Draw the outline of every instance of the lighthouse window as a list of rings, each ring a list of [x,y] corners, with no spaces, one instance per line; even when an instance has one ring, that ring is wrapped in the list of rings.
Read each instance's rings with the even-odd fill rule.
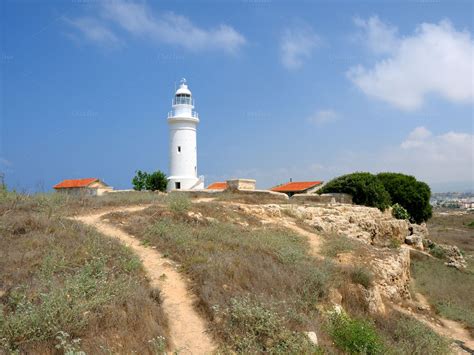
[[[178,146],[177,149],[178,153],[182,152],[181,151],[181,146]]]

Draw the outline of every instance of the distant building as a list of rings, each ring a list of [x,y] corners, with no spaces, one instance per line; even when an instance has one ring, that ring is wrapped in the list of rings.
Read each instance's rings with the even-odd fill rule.
[[[274,187],[270,189],[272,191],[285,193],[290,197],[295,194],[310,194],[316,191],[322,186],[323,182],[321,181],[305,181],[301,182],[290,182],[279,185]]]
[[[113,188],[97,178],[85,178],[81,179],[68,179],[61,182],[54,186],[54,188],[57,192],[66,193],[73,195],[88,195],[99,196],[109,191],[113,191]]]
[[[227,182],[215,182],[211,184],[205,189],[212,190],[224,190],[228,188]]]

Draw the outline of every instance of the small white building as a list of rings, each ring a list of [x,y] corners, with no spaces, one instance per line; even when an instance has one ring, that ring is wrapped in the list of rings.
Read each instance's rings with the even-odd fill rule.
[[[104,182],[97,178],[85,178],[81,179],[70,179],[64,180],[53,187],[57,192],[83,196],[88,195],[98,196],[102,195],[106,192],[109,192],[113,190],[113,187],[109,186]]]
[[[194,103],[191,92],[188,87],[184,78],[179,85],[172,102],[172,110],[168,115],[168,122],[170,134],[169,149],[169,173],[167,191],[183,189],[204,189],[204,176],[198,176],[197,169],[197,144],[196,133],[199,120],[198,114],[194,109]]]

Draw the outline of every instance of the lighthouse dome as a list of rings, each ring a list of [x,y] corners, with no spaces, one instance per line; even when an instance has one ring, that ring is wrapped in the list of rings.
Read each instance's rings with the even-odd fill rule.
[[[193,107],[193,103],[192,96],[191,92],[188,87],[185,79],[181,79],[180,87],[176,90],[175,96],[173,100],[173,105],[188,105]]]
[[[183,78],[180,83],[180,85],[175,94],[177,96],[191,96],[191,92],[188,87],[186,83],[186,79]]]

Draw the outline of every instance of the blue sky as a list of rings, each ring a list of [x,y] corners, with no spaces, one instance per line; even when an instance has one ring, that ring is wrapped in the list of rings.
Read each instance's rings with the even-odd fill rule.
[[[263,0],[205,1],[106,1],[87,0],[48,1],[5,1],[1,2],[1,83],[0,166],[10,187],[26,191],[48,190],[63,178],[99,177],[116,188],[129,188],[135,169],[168,171],[168,130],[166,121],[176,81],[185,76],[193,93],[201,120],[198,130],[198,173],[206,176],[206,183],[233,177],[255,178],[259,187],[264,188],[289,180],[324,180],[353,171],[399,171],[411,174],[430,183],[435,191],[472,189],[474,178],[473,155],[473,72],[474,68],[473,5],[472,1],[285,1]]]

